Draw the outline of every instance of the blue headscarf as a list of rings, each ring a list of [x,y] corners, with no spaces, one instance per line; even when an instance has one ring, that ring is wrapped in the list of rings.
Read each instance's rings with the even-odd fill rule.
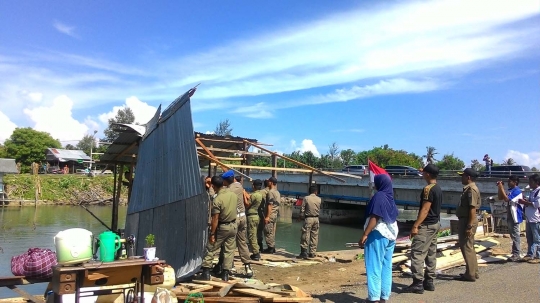
[[[384,222],[391,224],[395,222],[397,218],[398,214],[398,210],[393,197],[393,191],[392,182],[389,176],[385,174],[379,174],[374,177],[375,189],[376,187],[377,191],[371,199],[367,205],[366,218],[372,215],[380,216]]]

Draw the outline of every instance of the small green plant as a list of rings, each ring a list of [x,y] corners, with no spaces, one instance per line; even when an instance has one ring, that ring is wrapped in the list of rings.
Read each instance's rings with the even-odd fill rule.
[[[152,234],[148,234],[145,239],[146,243],[146,247],[154,247],[155,241],[155,236]]]
[[[360,253],[356,255],[356,260],[363,260],[364,258],[364,254],[362,253]]]
[[[446,229],[444,230],[443,230],[437,233],[437,237],[444,237],[449,236],[451,235],[451,231],[450,229]]]

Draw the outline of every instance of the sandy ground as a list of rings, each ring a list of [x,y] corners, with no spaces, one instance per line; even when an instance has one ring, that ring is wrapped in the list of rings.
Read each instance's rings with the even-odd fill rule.
[[[258,265],[254,265],[255,278],[267,283],[291,284],[299,287],[316,298],[313,302],[363,302],[367,292],[365,269],[363,260],[343,261],[337,255],[337,261],[313,265],[296,266],[288,268],[277,268]],[[393,280],[393,292],[399,294],[402,288],[407,286],[413,281],[409,275],[396,271]],[[464,271],[463,266],[440,272],[436,285],[440,283],[456,283],[456,288],[463,282],[451,281],[452,277]],[[514,263],[497,264],[493,263],[479,269],[482,277],[499,268],[507,267],[518,264]],[[495,238],[501,243],[495,247],[510,253],[511,242],[509,238]],[[522,251],[526,251],[526,240],[522,236]],[[519,263],[525,266],[540,268],[540,266],[524,263]],[[413,297],[411,302],[425,302]],[[393,302],[406,302],[405,299],[401,300],[394,299]],[[346,253],[353,254],[360,251],[357,250]],[[401,294],[398,296],[406,296],[411,294]],[[349,257],[344,255],[342,259],[346,259]],[[536,278],[538,278],[538,270],[536,270]],[[437,300],[428,302],[440,302]],[[355,259],[354,256],[348,259]]]

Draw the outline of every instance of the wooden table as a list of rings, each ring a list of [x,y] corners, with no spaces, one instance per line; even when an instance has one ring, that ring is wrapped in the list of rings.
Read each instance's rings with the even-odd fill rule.
[[[140,302],[144,302],[144,284],[153,285],[158,284],[162,284],[164,280],[163,271],[164,260],[152,261],[146,261],[143,259],[136,259],[134,260],[122,260],[104,263],[93,261],[76,266],[55,266],[53,269],[53,277],[51,282],[54,295],[54,302],[61,302],[60,296],[66,294],[75,294],[75,302],[78,303],[80,298],[86,296],[111,294],[118,293],[123,293],[128,289],[134,289],[134,296],[139,294],[141,298]],[[85,288],[108,286],[107,289],[91,290],[85,290]],[[126,288],[126,284],[135,284]]]

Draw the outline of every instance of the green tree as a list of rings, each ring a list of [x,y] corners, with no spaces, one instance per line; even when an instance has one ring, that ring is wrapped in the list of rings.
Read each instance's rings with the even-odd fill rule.
[[[502,165],[516,165],[516,163],[514,159],[510,158],[504,160],[503,161],[501,164]]]
[[[537,172],[539,170],[535,167],[533,167],[532,166],[531,171]]]
[[[114,125],[115,123],[119,123],[128,124],[134,123],[135,119],[134,114],[130,107],[125,106],[117,112],[114,118],[110,118],[108,121],[108,127],[104,131],[105,138],[102,140],[108,142],[113,142],[118,136],[120,131],[124,130],[124,127]]]
[[[5,141],[6,155],[7,157],[16,159],[16,162],[20,162],[22,165],[21,169],[24,172],[28,171],[32,162],[40,163],[40,162],[45,160],[45,152],[47,148],[61,148],[61,145],[59,141],[51,137],[49,133],[37,131],[31,128],[16,128],[13,132],[10,138]]]
[[[68,144],[64,146],[64,149],[69,150],[75,150],[77,149],[76,146],[75,146],[71,144]]]
[[[232,130],[230,123],[228,119],[226,119],[224,120],[219,122],[215,129],[214,134],[220,136],[231,136],[233,128]]]
[[[452,154],[448,154],[444,155],[442,159],[436,163],[440,170],[461,170],[465,167],[465,163],[460,159],[454,156],[453,152]]]
[[[303,163],[312,167],[317,167],[319,163],[318,158],[310,151],[304,151],[306,152],[302,153],[301,157],[303,161],[302,161]]]
[[[475,159],[471,161],[471,168],[472,168],[477,171],[480,172],[478,171],[483,171],[485,170],[485,166],[480,163],[477,159]]]
[[[423,156],[428,164],[432,164],[438,160],[435,159],[435,155],[439,153],[436,152],[436,148],[431,146],[427,146],[429,147],[426,147],[426,155]]]
[[[385,167],[388,165],[404,165],[419,168],[423,165],[421,157],[413,153],[409,153],[403,150],[395,150],[391,148],[387,145],[380,147],[375,147],[371,150],[358,152],[356,155],[356,163],[361,164],[368,164],[368,159],[377,164],[378,166]]]
[[[327,155],[329,156],[328,159],[329,160],[328,165],[329,168],[336,168],[340,166],[341,166],[341,162],[339,158],[340,153],[339,151],[339,147],[337,143],[338,142],[333,142],[329,147],[328,153]]]
[[[83,150],[86,154],[90,156],[91,149],[92,149],[96,147],[95,138],[93,135],[86,134],[88,135],[84,135],[82,139],[77,143],[76,148],[76,149],[81,150]]]
[[[7,158],[7,153],[6,149],[4,145],[0,144],[0,158]]]
[[[344,166],[350,165],[355,163],[356,157],[356,153],[351,149],[341,150],[340,156],[342,160]]]

